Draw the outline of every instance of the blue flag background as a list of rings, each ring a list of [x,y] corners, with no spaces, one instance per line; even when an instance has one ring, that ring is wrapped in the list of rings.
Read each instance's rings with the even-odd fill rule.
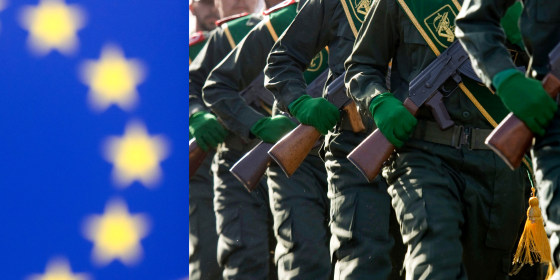
[[[0,255],[1,279],[40,279],[49,275],[61,278],[65,273],[77,279],[182,279],[187,277],[188,257],[187,105],[186,98],[187,80],[188,2],[178,0],[92,0],[86,1],[58,0],[0,0]],[[49,20],[54,19],[61,21],[50,26]],[[67,31],[68,20],[75,24]]]

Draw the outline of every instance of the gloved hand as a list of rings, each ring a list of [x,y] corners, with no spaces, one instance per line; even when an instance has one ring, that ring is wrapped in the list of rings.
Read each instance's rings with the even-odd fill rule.
[[[506,36],[507,40],[511,43],[517,45],[523,49],[524,46],[520,29],[519,24],[519,20],[521,16],[523,9],[523,4],[520,2],[516,2],[510,6],[506,11],[506,12],[500,21],[502,27]]]
[[[523,74],[515,69],[508,69],[496,74],[493,79],[493,84],[497,89],[497,93],[507,108],[511,111],[529,127],[531,131],[541,136],[545,134],[545,129],[554,116],[558,106],[550,96],[546,92],[539,81],[534,79],[525,77]]]
[[[189,122],[189,133],[196,138],[197,143],[204,151],[208,151],[209,148],[216,148],[218,144],[224,141],[228,133],[225,128],[221,125],[217,119],[213,114],[206,112],[197,112],[190,117]]]
[[[303,124],[310,125],[316,128],[323,135],[327,134],[329,129],[332,129],[336,123],[340,120],[340,112],[334,105],[322,97],[312,98],[308,95],[303,95],[291,103],[288,108],[292,115],[293,115]]]
[[[275,143],[280,139],[286,134],[296,127],[296,124],[287,117],[285,116],[279,115],[272,117],[266,117],[261,119],[254,124],[250,129],[253,134],[265,142],[270,143]]]
[[[372,100],[369,109],[377,126],[385,137],[394,145],[397,147],[401,147],[410,136],[417,123],[417,119],[404,107],[403,103],[396,98],[389,92],[386,92],[379,95]]]

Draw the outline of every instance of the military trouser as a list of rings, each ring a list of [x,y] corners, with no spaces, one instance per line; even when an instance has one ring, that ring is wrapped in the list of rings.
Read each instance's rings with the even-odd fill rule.
[[[310,154],[292,176],[288,179],[277,163],[272,163],[267,172],[271,210],[274,218],[274,230],[277,241],[275,256],[279,279],[328,279],[331,272],[331,265],[328,244],[330,233],[328,227],[328,221],[329,205],[327,195],[327,177],[323,161],[316,155]]]
[[[347,160],[346,155],[368,135],[364,133],[356,134],[347,130],[340,130],[336,132],[329,132],[326,141],[325,163],[328,174],[328,196],[331,202],[330,219],[331,237],[330,246],[332,261],[335,262],[334,279],[399,279],[404,255],[404,249],[394,214],[392,210],[386,184],[383,178],[379,175],[371,184],[367,181],[353,164]]]
[[[523,167],[512,172],[499,157],[489,150],[471,150],[464,145],[459,148],[411,139],[401,148],[397,150],[398,154],[384,170],[384,175],[387,179],[393,206],[400,224],[403,239],[408,248],[405,268],[408,279],[507,279],[510,268],[512,249],[516,246],[515,241],[524,216],[526,198],[524,194],[527,172]]]
[[[217,220],[216,224],[219,237],[218,242],[218,263],[223,267],[223,279],[276,279],[276,273],[273,265],[271,251],[275,245],[275,240],[272,233],[272,221],[269,207],[267,187],[264,178],[253,192],[249,193],[245,187],[239,182],[229,170],[233,164],[254,146],[258,142],[244,143],[238,137],[230,134],[224,143],[219,145],[214,160],[212,168],[214,173],[214,207]]]
[[[189,181],[189,279],[194,280],[198,280],[202,279],[207,280],[221,279],[221,270],[218,265],[216,256],[218,237],[216,231],[216,221],[213,206],[213,182],[210,170],[213,154],[209,154],[195,175]]]
[[[553,279],[560,280],[560,274],[558,268],[560,265],[560,173],[560,111],[557,111],[553,120],[547,129],[546,134],[542,137],[537,137],[533,150],[535,174],[537,183],[540,204],[545,221],[547,233],[549,234],[553,260],[554,265],[557,270],[554,274]]]

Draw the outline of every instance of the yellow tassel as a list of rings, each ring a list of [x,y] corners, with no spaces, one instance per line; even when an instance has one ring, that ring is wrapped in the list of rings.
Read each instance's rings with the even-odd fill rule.
[[[548,263],[550,267],[552,267],[551,258],[551,251],[550,246],[544,227],[543,219],[539,205],[538,199],[535,195],[535,189],[532,187],[532,195],[529,201],[529,207],[527,211],[527,218],[522,236],[519,242],[513,261],[513,268],[511,274],[517,274],[525,264],[532,265],[536,263]]]

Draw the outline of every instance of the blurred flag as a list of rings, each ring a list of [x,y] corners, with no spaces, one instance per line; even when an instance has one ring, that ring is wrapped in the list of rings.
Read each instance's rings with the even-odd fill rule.
[[[83,280],[88,279],[186,279],[188,272],[188,246],[187,113],[188,23],[188,1],[174,0],[0,0],[0,253],[1,279]]]

